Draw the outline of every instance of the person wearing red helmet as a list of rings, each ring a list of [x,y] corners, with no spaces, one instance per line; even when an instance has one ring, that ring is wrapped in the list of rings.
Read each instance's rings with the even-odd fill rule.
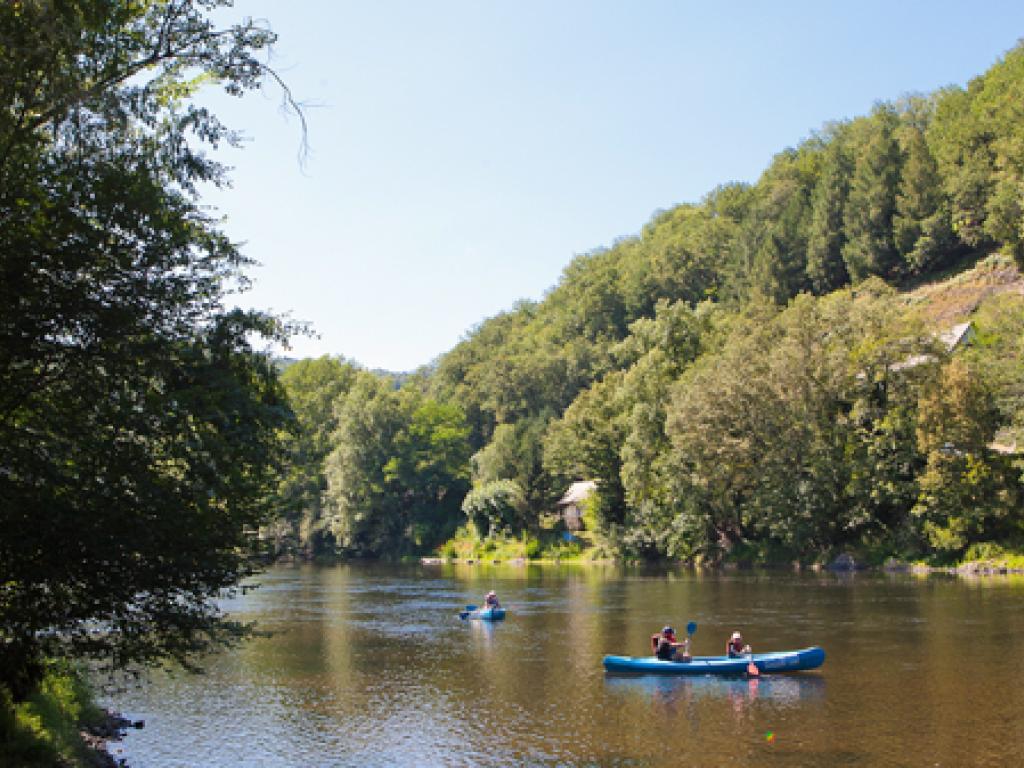
[[[673,628],[669,626],[665,626],[662,631],[651,636],[652,650],[659,659],[669,661],[690,661],[689,646],[689,637],[685,638],[682,642],[678,641]]]

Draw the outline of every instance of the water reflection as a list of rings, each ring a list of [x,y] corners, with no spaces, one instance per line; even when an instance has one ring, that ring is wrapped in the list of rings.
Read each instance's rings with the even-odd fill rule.
[[[493,647],[494,636],[499,623],[490,621],[474,620],[465,620],[475,644],[480,647],[489,650]]]
[[[826,679],[819,675],[779,675],[748,679],[744,678],[713,676],[674,677],[668,676],[634,676],[605,674],[605,689],[610,693],[621,696],[640,696],[657,701],[670,702],[706,697],[728,699],[735,702],[753,701],[759,699],[768,700],[777,704],[787,705],[824,699],[826,694]]]

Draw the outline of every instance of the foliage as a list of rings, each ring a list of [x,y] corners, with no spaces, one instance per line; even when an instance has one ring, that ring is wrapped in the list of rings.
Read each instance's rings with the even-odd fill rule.
[[[568,541],[561,529],[542,529],[535,532],[523,532],[516,534],[503,530],[485,538],[480,537],[474,525],[469,523],[456,529],[454,535],[437,551],[440,556],[453,560],[506,562],[513,561],[552,561],[598,559],[608,554],[582,537],[574,537]]]
[[[547,433],[544,459],[545,465],[564,488],[574,481],[599,477],[608,480],[607,484],[601,483],[594,495],[597,500],[595,513],[599,529],[621,522],[623,491],[621,483],[621,459],[619,448],[624,435],[620,409],[616,401],[617,387],[621,374],[614,374],[582,393],[566,411],[562,418],[552,424]]]
[[[353,364],[325,356],[314,360],[301,360],[288,367],[281,376],[281,382],[295,416],[294,428],[284,436],[289,454],[288,471],[282,478],[275,495],[276,517],[287,524],[300,547],[310,553],[328,550],[333,543],[327,529],[321,497],[327,486],[324,464],[333,446],[332,438],[337,425],[335,402],[349,391],[355,381],[357,369]]]
[[[252,346],[267,338],[285,340],[287,330],[273,317],[223,306],[247,262],[196,199],[200,184],[225,184],[224,169],[204,155],[202,148],[233,139],[216,117],[188,100],[196,86],[216,80],[231,94],[242,94],[273,74],[258,57],[275,39],[265,27],[250,21],[219,30],[208,17],[218,3],[177,0],[155,3],[81,0],[74,2],[21,2],[0,4],[0,419],[0,678],[21,699],[45,655],[102,656],[119,665],[170,658],[185,662],[190,654],[236,636],[240,627],[224,621],[213,599],[248,571],[246,530],[260,525],[281,458],[278,436],[289,416],[274,366]]]
[[[513,424],[499,424],[495,429],[490,442],[472,456],[474,484],[482,484],[504,479],[515,481],[519,486],[524,497],[521,525],[528,527],[537,526],[536,511],[547,507],[558,492],[551,486],[551,477],[545,473],[542,462],[543,448],[543,439],[548,422],[546,414],[524,418]]]
[[[414,384],[395,390],[388,380],[360,371],[350,390],[336,403],[337,426],[332,439],[334,448],[325,462],[327,486],[323,496],[332,534],[341,550],[358,556],[427,551],[453,532],[458,522],[460,504],[469,484],[469,430],[462,408],[427,398]]]
[[[998,415],[991,392],[970,368],[960,360],[952,360],[921,397],[917,429],[918,448],[927,458],[927,465],[920,479],[920,497],[912,512],[923,520],[923,529],[934,549],[961,553],[968,544],[1011,531],[994,529],[1019,508],[1019,492],[1007,475],[1005,463],[986,456],[987,446],[994,436]]]
[[[526,501],[521,487],[514,480],[494,480],[475,487],[468,493],[463,501],[461,508],[475,528],[480,539],[491,537],[502,531],[510,531],[522,528],[522,518],[526,508]]]
[[[999,413],[998,421],[1005,431],[1004,439],[1011,444],[1024,445],[1024,306],[1012,292],[993,297],[980,306],[974,318],[979,341],[968,354],[972,366],[981,380],[987,383]],[[1004,267],[994,263],[995,267],[1005,271]]]
[[[45,768],[55,765],[93,765],[93,760],[80,736],[80,730],[85,725],[99,722],[104,714],[92,703],[92,693],[81,674],[65,663],[49,662],[37,686],[25,701],[15,706],[11,700],[5,700],[5,690],[0,688],[0,753],[0,764]]]
[[[956,253],[949,207],[942,193],[942,187],[937,164],[928,146],[923,129],[912,125],[904,128],[905,158],[897,195],[895,212],[892,224],[895,245],[906,265],[905,270],[918,274],[925,273],[940,267]]]
[[[896,195],[900,169],[900,152],[895,136],[898,118],[892,109],[882,107],[877,109],[865,126],[867,135],[860,147],[855,159],[849,194],[844,211],[845,242],[842,251],[847,270],[853,280],[858,281],[872,275],[892,279],[901,277],[901,265],[893,238],[893,219],[896,208]]]

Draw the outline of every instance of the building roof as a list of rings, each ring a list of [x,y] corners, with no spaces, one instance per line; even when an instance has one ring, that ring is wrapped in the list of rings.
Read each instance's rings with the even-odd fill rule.
[[[1018,452],[1016,441],[1010,443],[992,442],[987,447],[994,452],[1005,455],[1016,455]]]
[[[969,321],[954,326],[943,332],[933,336],[942,343],[947,352],[952,352],[959,347],[970,342],[974,336],[973,323]],[[915,354],[890,366],[890,370],[894,372],[913,368],[926,363],[938,362],[937,358],[930,354]]]
[[[969,321],[954,326],[946,331],[938,335],[938,339],[945,345],[947,351],[950,352],[962,344],[968,342],[973,334],[973,323]]]
[[[989,443],[987,447],[994,452],[1005,455],[1017,455],[1021,452],[1018,447],[1018,436],[1012,429],[1004,428],[996,432],[993,440]]]
[[[564,506],[581,502],[597,489],[597,480],[589,480],[587,481],[579,481],[572,483],[561,499],[558,501],[557,506]]]
[[[910,356],[899,362],[891,365],[888,369],[894,372],[913,368],[925,363],[937,362],[937,358],[933,355],[927,354],[919,354]]]

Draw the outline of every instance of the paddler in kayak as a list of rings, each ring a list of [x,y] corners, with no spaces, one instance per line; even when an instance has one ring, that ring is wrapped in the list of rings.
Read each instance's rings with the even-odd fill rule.
[[[501,606],[495,591],[492,590],[485,595],[484,602],[484,609],[500,609]]]
[[[727,642],[726,649],[726,655],[730,658],[736,658],[752,654],[750,646],[744,643],[741,633],[735,630]]]
[[[691,661],[689,650],[689,636],[679,643],[672,626],[665,626],[662,631],[651,636],[652,649],[658,659],[668,661]]]

